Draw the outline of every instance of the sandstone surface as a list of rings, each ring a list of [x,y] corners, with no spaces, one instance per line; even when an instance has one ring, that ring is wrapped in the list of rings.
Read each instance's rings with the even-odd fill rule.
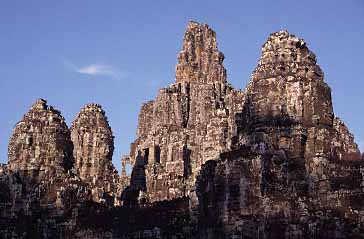
[[[159,90],[155,99],[142,105],[139,115],[136,139],[131,143],[130,154],[122,156],[122,167],[120,177],[112,164],[114,137],[104,110],[97,104],[87,104],[76,117],[69,130],[59,110],[47,105],[45,100],[39,99],[16,125],[9,143],[8,164],[0,166],[0,238],[197,238],[205,239],[222,238],[293,238],[298,239],[321,238],[364,238],[364,160],[348,127],[334,114],[330,87],[325,83],[324,74],[317,62],[316,57],[305,41],[285,30],[272,33],[262,47],[262,54],[247,86],[244,91],[235,89],[228,83],[223,54],[218,50],[216,33],[206,24],[189,22],[184,36],[182,48],[177,61],[175,82]],[[126,165],[131,165],[130,175]]]

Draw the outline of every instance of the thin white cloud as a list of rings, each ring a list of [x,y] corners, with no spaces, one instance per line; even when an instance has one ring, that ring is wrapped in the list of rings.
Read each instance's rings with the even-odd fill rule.
[[[96,64],[92,64],[85,66],[78,69],[77,70],[78,73],[90,75],[101,75],[112,76],[116,75],[116,71],[114,70],[112,66],[108,65]]]
[[[77,66],[67,59],[62,57],[62,61],[65,66],[71,70],[77,73],[90,76],[103,76],[119,80],[124,78],[128,76],[127,72],[121,70],[111,65],[105,64],[91,64],[80,67]]]

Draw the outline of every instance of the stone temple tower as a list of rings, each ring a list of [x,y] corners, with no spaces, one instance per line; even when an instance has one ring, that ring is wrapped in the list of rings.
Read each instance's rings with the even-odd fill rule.
[[[22,120],[17,123],[10,140],[8,150],[9,169],[14,172],[18,172],[22,175],[26,177],[28,181],[33,181],[38,182],[45,179],[45,177],[52,177],[52,175],[59,175],[63,174],[72,167],[73,163],[72,154],[72,143],[70,139],[70,133],[63,117],[59,111],[48,105],[46,101],[42,99],[38,99],[31,107],[29,111],[24,115]]]
[[[74,145],[73,155],[75,159],[75,167],[81,179],[93,186],[93,195],[95,200],[97,201],[102,198],[104,193],[110,193],[115,191],[119,177],[112,163],[112,158],[114,147],[113,135],[104,111],[100,104],[87,104],[82,109],[74,121],[71,128],[71,138]]]

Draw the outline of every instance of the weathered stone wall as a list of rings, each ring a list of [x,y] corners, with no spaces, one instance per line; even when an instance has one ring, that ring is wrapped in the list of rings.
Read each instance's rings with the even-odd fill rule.
[[[350,187],[344,182],[340,184],[344,190],[327,192],[329,198],[335,202],[324,205],[319,204],[319,197],[307,195],[298,195],[294,193],[290,195],[273,195],[265,193],[263,189],[265,183],[270,183],[264,176],[265,159],[258,155],[252,155],[243,150],[233,151],[222,155],[220,160],[208,161],[202,168],[196,182],[196,191],[190,195],[190,205],[192,205],[191,216],[198,224],[200,238],[363,238],[364,232],[363,215],[363,191],[358,189],[358,179],[353,176],[346,182],[350,182]],[[336,178],[330,176],[329,183],[337,183]],[[350,190],[350,196],[347,195]]]

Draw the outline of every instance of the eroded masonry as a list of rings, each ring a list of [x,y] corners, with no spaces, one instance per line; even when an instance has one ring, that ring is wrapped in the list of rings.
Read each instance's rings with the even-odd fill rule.
[[[273,238],[364,238],[364,159],[345,123],[334,114],[329,86],[324,81],[324,74],[317,64],[315,54],[310,51],[305,41],[285,31],[274,32],[263,45],[261,57],[245,90],[236,90],[228,83],[223,61],[225,56],[218,50],[216,34],[208,25],[189,21],[184,37],[182,49],[178,56],[175,83],[159,90],[156,99],[144,103],[140,111],[136,139],[131,143],[130,154],[122,157],[122,168],[120,176],[111,163],[115,141],[105,113],[99,104],[88,104],[80,111],[69,130],[60,112],[40,98],[16,125],[9,144],[8,164],[0,167],[0,237],[9,238]],[[126,164],[132,164],[131,175],[126,172]]]

